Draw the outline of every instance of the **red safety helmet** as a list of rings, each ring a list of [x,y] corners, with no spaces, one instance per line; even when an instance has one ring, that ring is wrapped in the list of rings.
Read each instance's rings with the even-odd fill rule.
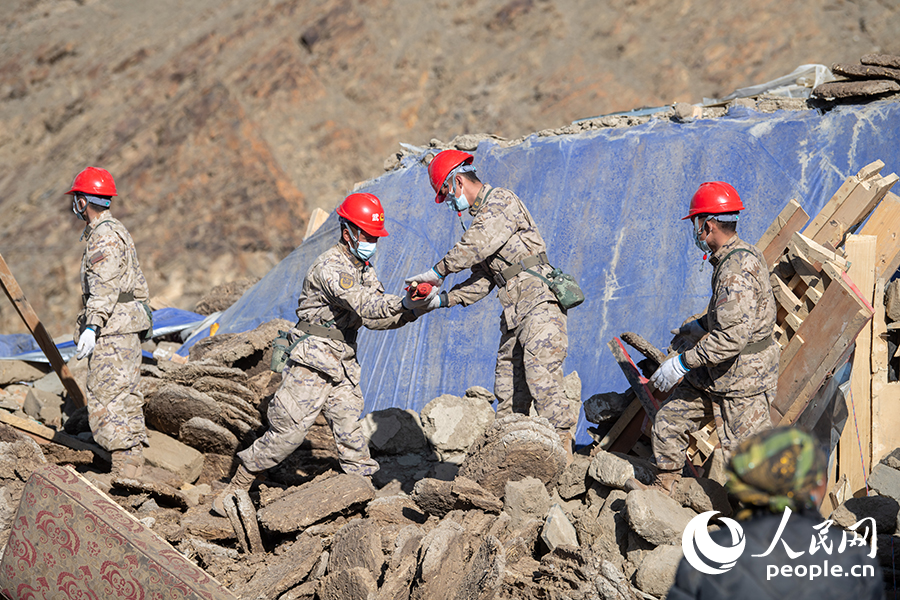
[[[337,209],[337,214],[341,217],[354,224],[368,234],[379,237],[385,237],[389,235],[384,226],[385,215],[381,202],[373,193],[355,193],[348,196]]]
[[[109,197],[116,196],[117,192],[114,180],[110,173],[103,168],[88,167],[83,170],[75,177],[71,189],[65,194],[72,195],[77,192],[97,196],[105,196]]]
[[[686,220],[700,214],[718,214],[738,212],[744,209],[742,202],[736,190],[729,183],[718,181],[702,183],[691,199],[689,210],[689,214],[680,220]]]
[[[428,165],[428,172],[431,184],[436,194],[435,203],[442,203],[446,198],[446,194],[442,195],[440,191],[449,174],[455,169],[463,164],[470,164],[474,161],[474,156],[465,152],[453,149],[449,149],[438,153]]]

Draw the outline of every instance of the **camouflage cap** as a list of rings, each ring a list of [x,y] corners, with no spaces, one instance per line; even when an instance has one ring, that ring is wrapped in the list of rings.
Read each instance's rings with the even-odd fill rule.
[[[773,429],[747,439],[736,448],[729,465],[729,479],[725,487],[742,502],[768,508],[774,512],[783,512],[786,506],[796,510],[802,507],[815,508],[811,492],[822,483],[827,471],[827,460],[813,437],[798,429],[789,426]]]

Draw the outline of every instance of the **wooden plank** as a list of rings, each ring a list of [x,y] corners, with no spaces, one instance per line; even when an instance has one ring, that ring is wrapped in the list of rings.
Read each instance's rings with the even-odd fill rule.
[[[888,382],[888,356],[887,333],[885,325],[884,288],[886,279],[878,278],[875,285],[871,363],[872,381],[872,455],[871,464],[876,464],[895,448],[900,446],[900,429],[896,426],[900,421],[900,384]]]
[[[774,267],[776,262],[785,250],[793,234],[800,231],[809,220],[809,216],[798,202],[792,199],[763,234],[756,245],[762,252],[770,269]]]
[[[779,304],[790,314],[795,314],[802,308],[802,303],[782,279],[776,276],[771,278],[772,287],[774,295]]]
[[[779,373],[782,373],[793,358],[803,345],[804,343],[802,336],[795,334],[787,345],[782,351],[780,361]]]
[[[846,474],[853,494],[865,489],[867,475],[871,470],[871,430],[872,426],[871,401],[872,389],[871,362],[872,326],[870,321],[856,337],[856,348],[853,355],[850,388],[853,413],[842,433],[838,444],[839,460],[839,475]],[[845,245],[850,260],[852,264],[847,274],[853,280],[861,294],[871,302],[874,297],[875,276],[876,237],[849,235],[846,240]]]
[[[17,429],[49,441],[77,450],[89,450],[107,462],[111,462],[111,457],[109,452],[99,447],[45,426],[35,421],[14,416],[6,411],[0,410],[0,421]]]
[[[896,180],[896,175],[891,178],[883,178],[879,176],[870,180],[861,182],[813,239],[821,245],[829,244],[835,248],[842,244],[847,234],[852,231],[865,219],[887,192]]]
[[[653,391],[648,384],[648,379],[644,377],[634,363],[621,341],[618,337],[615,337],[607,343],[610,349],[641,404],[652,422],[660,406],[660,402],[654,395]]]
[[[604,450],[608,449],[616,441],[639,411],[644,415],[641,403],[635,398],[626,408],[612,427],[598,444]]]
[[[773,405],[773,421],[791,424],[810,400],[827,374],[837,365],[836,361],[847,352],[859,332],[872,316],[873,309],[846,275],[827,263],[824,268],[827,275],[831,280],[820,300],[796,333],[805,341],[780,373],[776,399]]]
[[[304,241],[316,232],[328,218],[329,213],[320,208],[316,207],[313,211],[309,218],[307,228],[303,240]]]
[[[876,235],[878,240],[876,263],[876,276],[888,279],[900,268],[900,197],[889,191],[873,212],[871,216],[859,232],[863,235]]]
[[[804,294],[813,304],[817,304],[821,298],[822,294],[820,291],[815,288],[811,287],[806,290]]]
[[[832,197],[812,220],[808,226],[803,231],[804,235],[810,238],[814,238],[828,221],[836,210],[856,187],[859,183],[859,179],[855,176],[849,176],[843,183]]]
[[[805,258],[815,267],[815,263],[823,264],[830,261],[846,272],[850,266],[848,261],[836,253],[827,249],[815,241],[808,238],[798,233],[793,235],[790,244],[791,248]]]
[[[54,342],[28,301],[6,262],[0,254],[0,285],[29,329],[75,404],[80,407],[86,405],[85,395],[71,373],[68,367],[62,358]]]
[[[647,418],[643,406],[636,400],[639,406],[636,413],[629,419],[620,419],[624,425],[622,432],[617,436],[616,440],[609,445],[608,451],[613,452],[621,452],[625,453],[629,452],[637,441],[641,437],[643,424]]]

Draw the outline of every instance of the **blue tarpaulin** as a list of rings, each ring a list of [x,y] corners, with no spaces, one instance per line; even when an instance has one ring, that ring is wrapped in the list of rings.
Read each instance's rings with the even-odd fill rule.
[[[19,360],[48,363],[49,361],[39,347],[34,337],[29,334],[9,334],[0,336],[0,359]],[[155,338],[186,329],[200,324],[206,317],[192,312],[176,308],[164,308],[153,312],[153,337]],[[75,344],[72,340],[57,344],[57,348],[66,362],[75,354]],[[152,359],[152,354],[144,350],[144,356]]]
[[[547,242],[550,261],[578,278],[587,300],[568,314],[569,347],[566,372],[577,370],[583,383],[583,399],[600,392],[625,390],[628,384],[605,344],[615,335],[632,330],[663,349],[671,339],[670,329],[706,306],[712,270],[692,242],[689,221],[682,221],[692,194],[703,181],[724,180],[736,186],[746,206],[737,228],[742,238],[755,242],[790,199],[797,199],[810,215],[816,215],[847,176],[879,158],[887,164],[883,173],[899,171],[896,149],[900,140],[900,103],[876,102],[862,106],[842,106],[829,111],[779,111],[768,115],[740,107],[731,108],[726,117],[683,123],[660,120],[629,128],[610,128],[569,135],[527,138],[523,143],[505,149],[492,140],[480,143],[474,162],[482,181],[514,190],[529,208]],[[359,347],[367,412],[393,406],[418,410],[441,393],[461,394],[472,384],[492,388],[501,309],[494,293],[474,306],[438,310],[397,331],[361,331]],[[402,168],[371,181],[360,190],[376,194],[384,203],[389,236],[378,242],[376,269],[388,292],[401,294],[404,277],[429,269],[459,239],[462,230],[455,213],[435,203],[424,165],[408,157]],[[280,263],[219,318],[219,334],[245,331],[273,318],[295,319],[294,311],[304,276],[313,259],[338,239],[338,224],[334,212],[322,228]],[[449,277],[445,286],[464,280],[466,272]],[[583,417],[579,426],[579,442],[587,442]]]

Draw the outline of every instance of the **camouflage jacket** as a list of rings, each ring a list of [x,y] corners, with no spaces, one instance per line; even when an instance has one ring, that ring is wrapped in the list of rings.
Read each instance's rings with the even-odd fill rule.
[[[319,255],[309,269],[304,280],[296,312],[298,319],[314,325],[330,327],[342,331],[345,342],[311,335],[301,340],[290,353],[291,360],[322,373],[336,381],[342,381],[345,376],[354,384],[359,384],[360,369],[356,356],[356,334],[361,326],[371,329],[394,329],[416,319],[413,312],[404,310],[401,296],[385,294],[374,268],[366,265],[351,254],[345,245],[339,243]],[[304,338],[305,333],[295,328],[291,332],[294,339]]]
[[[149,290],[140,266],[132,238],[123,224],[105,211],[96,224],[86,227],[84,236],[87,242],[82,260],[81,273],[83,308],[76,320],[76,341],[87,325],[95,325],[98,329],[98,336],[134,333],[147,329],[150,325],[150,320],[141,302],[149,302]],[[133,293],[134,301],[118,302],[120,293]]]
[[[773,340],[766,348],[758,352],[740,354],[748,344],[759,342],[772,335],[776,317],[776,303],[770,284],[768,267],[762,254],[755,246],[748,244],[735,235],[709,259],[715,268],[712,278],[712,294],[703,323],[709,334],[683,355],[684,364],[691,370],[685,378],[697,387],[721,396],[744,397],[775,389],[777,384],[780,354],[779,346]],[[737,249],[748,250],[733,253]]]
[[[465,281],[453,287],[448,294],[449,307],[458,304],[467,306],[485,297],[496,286],[495,277],[508,267],[530,256],[546,251],[546,246],[530,213],[518,197],[510,190],[484,185],[469,211],[473,217],[473,221],[458,243],[433,267],[442,276],[471,268],[471,276]],[[557,301],[546,282],[523,271],[510,279],[499,291],[498,296],[503,308],[508,329],[515,329],[527,313],[540,303]],[[540,265],[531,269],[545,277],[551,270],[550,265]]]

